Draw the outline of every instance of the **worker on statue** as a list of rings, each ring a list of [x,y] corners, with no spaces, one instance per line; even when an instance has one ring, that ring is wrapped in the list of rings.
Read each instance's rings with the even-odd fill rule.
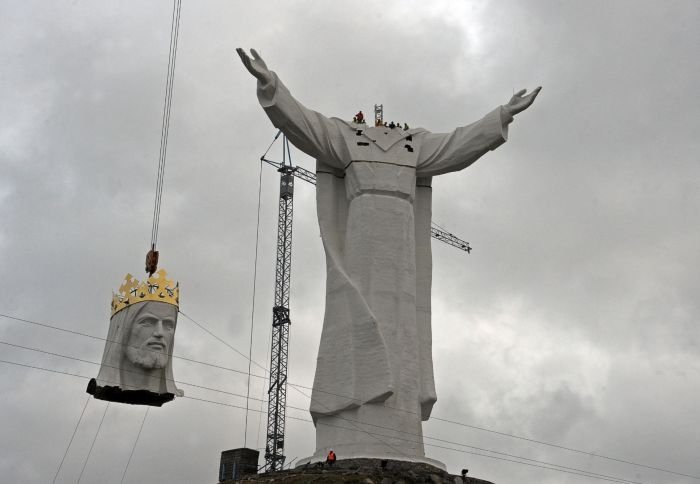
[[[433,372],[430,313],[431,265],[431,177],[463,169],[505,142],[512,117],[531,106],[541,88],[526,95],[524,89],[478,121],[445,134],[433,133],[421,128],[405,130],[361,126],[312,111],[296,100],[254,49],[251,57],[242,49],[236,49],[244,65],[257,80],[257,98],[275,127],[281,130],[297,148],[316,159],[318,219],[327,262],[326,306],[310,409],[316,428],[316,451],[311,461],[324,461],[325,449],[333,448],[345,458],[369,457],[432,462],[424,454],[421,420],[427,420],[436,401]]]

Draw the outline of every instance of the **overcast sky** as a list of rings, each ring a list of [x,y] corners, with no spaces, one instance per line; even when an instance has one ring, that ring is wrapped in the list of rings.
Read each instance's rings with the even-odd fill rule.
[[[260,158],[276,133],[255,97],[255,83],[235,55],[235,47],[255,47],[300,101],[326,115],[346,118],[383,102],[386,118],[441,132],[475,121],[522,88],[544,87],[536,103],[511,124],[509,142],[464,171],[434,179],[433,220],[474,246],[470,255],[433,240],[433,335],[437,392],[436,417],[685,474],[671,474],[438,421],[425,423],[424,434],[452,442],[427,441],[426,453],[457,473],[466,466],[472,475],[496,482],[581,483],[603,481],[455,451],[459,443],[644,483],[700,483],[700,255],[700,65],[700,1],[295,1],[183,1],[159,240],[161,263],[181,284],[181,310],[240,351],[247,353],[251,326]],[[140,277],[149,242],[168,54],[172,2],[4,1],[0,2],[0,313],[105,338],[111,294],[128,271]],[[5,482],[51,482],[84,406],[86,379],[0,363],[0,474]],[[217,481],[220,451],[244,446],[245,410],[179,398],[149,412],[125,482],[211,483]],[[312,186],[298,182],[295,201],[289,381],[311,386],[322,321],[325,271]],[[278,175],[272,168],[263,167],[252,358],[267,366],[274,276]],[[112,404],[109,409],[80,482],[119,482],[146,408]],[[0,317],[0,340],[95,362],[101,359],[104,342]],[[246,371],[248,361],[181,316],[176,334],[175,355]],[[91,399],[56,482],[76,482],[107,403]],[[175,379],[240,394],[246,393],[246,376],[175,359]],[[98,366],[0,344],[0,360],[95,377]],[[316,443],[311,422],[287,420],[287,460],[312,455]],[[181,385],[188,396],[245,407],[245,398]],[[258,401],[252,402],[246,446],[264,448]],[[309,400],[290,387],[288,404],[307,409]],[[314,161],[294,150],[292,162],[312,170]],[[254,378],[250,394],[258,399],[265,394],[260,380]],[[289,416],[308,419],[308,412],[289,408]],[[269,156],[281,160],[281,147],[274,145]]]

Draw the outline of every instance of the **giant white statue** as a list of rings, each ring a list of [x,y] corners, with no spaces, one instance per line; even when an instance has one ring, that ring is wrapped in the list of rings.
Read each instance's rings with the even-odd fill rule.
[[[257,78],[257,98],[275,127],[281,130],[297,148],[316,159],[318,219],[327,262],[326,306],[310,409],[316,428],[316,452],[309,460],[322,460],[331,447],[340,459],[362,457],[434,462],[424,456],[421,420],[427,420],[436,401],[433,372],[430,311],[431,270],[430,229],[431,225],[431,177],[464,169],[505,142],[512,117],[532,105],[540,88],[526,95],[524,89],[478,121],[448,133],[433,133],[421,128],[404,130],[399,127],[369,126],[322,115],[299,103],[254,49],[251,58],[242,48],[237,50],[247,70]]]

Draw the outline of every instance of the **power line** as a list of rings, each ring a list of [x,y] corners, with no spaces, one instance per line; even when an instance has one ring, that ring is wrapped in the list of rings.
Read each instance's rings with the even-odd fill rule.
[[[178,311],[190,321],[210,335],[247,360],[250,360],[246,355],[234,347],[218,336],[213,333],[205,327],[180,310]],[[252,362],[262,369],[267,372],[267,369],[254,361]],[[260,378],[266,378],[266,377],[253,374],[253,376]],[[247,374],[245,371],[241,373]]]
[[[341,419],[347,422],[370,426],[412,436],[449,444],[456,445],[482,451],[532,462],[574,471],[594,474],[599,477],[611,478],[616,481],[629,483],[640,484],[635,481],[630,481],[620,478],[599,474],[584,470],[560,465],[553,463],[488,449],[459,442],[456,442],[426,435],[422,435],[385,426],[341,417]],[[391,435],[381,434],[373,434],[414,443],[421,443],[420,439],[416,441],[404,439]],[[356,428],[347,428],[325,423],[321,423],[324,425],[349,430],[359,430]],[[440,446],[435,444],[423,443],[426,445],[453,450],[461,451],[461,450]],[[307,409],[293,406],[288,407],[296,410],[307,411]],[[298,420],[309,421],[298,417],[290,417]]]
[[[414,441],[386,435],[373,433],[357,427],[355,424],[366,425],[382,429],[409,435],[415,437],[428,439],[450,444],[457,445],[504,456],[511,457],[541,464],[558,467],[575,471],[589,472],[578,469],[547,462],[483,448],[479,447],[429,436],[425,436],[384,426],[346,418],[338,417],[354,426],[350,430],[354,430],[366,433],[388,447],[400,454],[406,456],[400,451],[389,444],[378,438],[378,436],[382,436],[415,443],[420,443],[420,440]],[[91,363],[85,360],[70,357],[70,356],[56,354],[26,347],[19,345],[11,345],[22,348],[70,359],[75,359],[79,361]],[[290,408],[302,411],[307,411],[307,409],[289,405]],[[213,391],[231,394],[230,392],[211,388],[207,388]],[[245,408],[228,404],[227,405],[243,409]],[[297,418],[299,420],[310,422],[310,420]],[[303,396],[310,398],[309,396],[302,393]],[[208,400],[204,401],[215,403],[214,401]],[[204,399],[191,398],[197,400],[202,400]],[[244,410],[249,411],[248,406]],[[611,476],[600,475],[604,477],[609,477]],[[424,444],[434,446],[434,444]],[[324,423],[324,425],[333,425]],[[233,394],[237,396],[241,395]]]
[[[119,484],[123,483],[126,475],[133,455],[138,442],[145,423],[147,417],[151,406],[148,406],[145,413],[142,421],[135,441],[133,445],[126,465],[121,479]]]
[[[256,439],[256,447],[260,445],[260,435],[262,423],[262,411],[263,405],[262,398],[264,398],[265,390],[266,388],[265,379],[261,388],[261,398],[259,420],[258,431]],[[265,361],[269,361],[269,353],[271,349],[269,345],[266,345],[266,352]],[[272,326],[269,327],[268,335],[266,341],[271,341]],[[269,375],[269,370],[265,368],[265,373]],[[269,385],[269,380],[267,380],[267,385]]]
[[[42,327],[89,338],[116,344],[123,346],[131,346],[122,342],[92,335],[47,324],[8,315],[0,313],[0,317],[4,317],[12,320]],[[173,358],[214,368],[228,371],[245,375],[247,375],[247,372],[224,366],[197,360],[182,356],[172,355]],[[250,375],[256,378],[264,379],[267,377],[254,374]],[[157,350],[144,349],[148,351],[159,351]],[[246,356],[241,353],[244,358]]]
[[[213,333],[184,313],[185,312],[180,311],[181,314],[212,336],[225,345],[240,355],[246,357],[241,352],[224,340]],[[399,454],[403,455],[404,457],[408,457],[399,450],[388,444],[373,436],[377,440],[384,445],[390,448]],[[300,385],[288,384],[295,390],[311,400],[313,400],[311,396],[306,395],[299,389]],[[267,370],[261,365],[252,360],[252,358],[248,361],[254,363],[261,368],[267,372]],[[319,405],[325,406],[318,401]],[[364,430],[358,429],[356,429],[362,431]],[[248,407],[246,405],[246,410]]]
[[[637,481],[632,481],[622,478],[615,477],[584,470],[569,467],[538,460],[492,451],[488,449],[479,449],[485,451],[529,461],[536,464],[486,454],[433,444],[423,443],[428,446],[443,449],[500,460],[552,470],[588,477],[596,478],[608,481],[629,484],[643,484]],[[421,443],[420,441],[410,440],[384,434],[372,433],[375,435],[383,436],[402,441],[414,443]],[[353,430],[346,427],[324,423],[326,426],[348,430]],[[455,443],[458,445],[475,448],[464,444]],[[377,427],[387,428],[372,424],[365,424]],[[299,418],[289,417],[299,420],[304,420]],[[415,435],[407,432],[403,432],[411,435]],[[389,429],[395,431],[395,429]]]
[[[450,450],[457,452],[491,458],[536,467],[589,477],[599,478],[607,481],[632,484],[642,484],[635,481],[631,481],[624,479],[591,472],[527,458],[479,448],[459,443],[455,443],[431,437],[426,438],[471,448],[475,448],[484,451],[530,461],[535,463],[530,463],[516,460],[449,447],[426,443],[423,445]],[[28,368],[87,379],[88,377],[64,371],[56,370],[4,360],[0,360],[0,362]],[[201,398],[184,396],[180,398],[209,403],[238,409],[245,410],[243,406]],[[398,437],[361,430],[366,433],[378,437],[385,437],[408,442],[419,443],[419,442]],[[357,421],[357,422],[374,427],[383,428],[411,435],[416,435],[410,433],[373,424]],[[303,418],[290,416],[290,419],[301,421],[313,424],[312,420]],[[348,430],[358,430],[350,428],[324,423],[324,425]],[[352,423],[354,421],[347,419],[342,419]],[[250,411],[258,411],[251,408]]]
[[[352,420],[336,415],[336,417],[340,419],[350,423],[354,428],[349,430],[354,430],[358,431],[363,432],[378,441],[382,444],[410,460],[410,456],[406,455],[402,451],[382,440],[377,437],[376,435],[358,427],[354,424]],[[291,387],[313,402],[315,401],[312,397],[305,394],[302,391],[295,387]],[[327,406],[320,402],[316,401],[315,402],[323,407],[327,410],[331,410]],[[365,425],[372,425],[365,422],[356,421]],[[393,438],[395,437],[388,436],[387,437]]]
[[[365,433],[369,435],[388,447],[403,455],[404,454],[378,437],[385,437],[407,442],[420,443],[419,441],[405,439],[395,436],[391,436],[383,434],[379,434],[358,428],[355,423],[392,431],[409,435],[420,438],[422,436],[409,432],[403,431],[380,425],[340,417],[354,427],[353,428],[341,427],[330,424],[324,423],[324,425],[358,431]],[[457,442],[453,442],[429,436],[423,436],[428,439],[461,446],[515,458],[562,468],[577,471],[581,470],[560,465],[519,456],[473,446]],[[53,372],[83,378],[89,378],[84,376],[56,370],[51,370],[31,365],[27,365],[1,360],[3,362],[25,367]],[[211,400],[193,397],[189,397],[185,396],[184,398],[227,406],[234,408],[242,409],[252,411],[256,411],[245,407],[222,402],[218,402]],[[289,417],[297,420],[307,422],[312,422],[311,420],[298,417]],[[289,407],[303,411],[308,409],[292,406]],[[225,391],[214,389],[210,390],[224,393],[231,393]],[[428,445],[440,448],[441,446],[425,443]],[[68,356],[57,355],[65,358],[74,359]],[[443,447],[461,452],[463,450]],[[262,409],[258,412],[262,413]],[[54,353],[49,354],[56,355]]]
[[[470,451],[428,443],[424,443],[424,445],[437,448],[504,461],[577,475],[585,477],[600,479],[611,482],[615,482],[629,484],[643,484],[637,481],[632,481],[625,479],[573,468],[504,453],[483,449],[484,451],[513,457],[533,462],[532,463]],[[415,441],[406,439],[402,439],[395,436],[360,430],[374,437],[384,437],[414,443],[420,443],[420,441]],[[189,398],[198,401],[235,408],[244,408],[239,406],[233,405],[227,403],[197,398]],[[289,416],[289,419],[310,423],[314,421],[307,419],[293,416]],[[348,430],[359,430],[325,423],[322,425]],[[455,443],[457,445],[479,449],[465,444]],[[363,424],[382,428],[381,426],[362,422]],[[434,440],[440,441],[443,440],[430,437],[425,437]],[[381,443],[387,444],[378,439]],[[299,408],[290,406],[290,408]]]
[[[583,476],[584,477],[597,478],[612,482],[642,484],[635,481],[631,481],[620,478],[605,478],[598,474],[587,471],[581,470],[581,472],[567,471],[564,466],[550,467],[543,465],[539,465],[485,454],[432,444],[424,444],[432,447],[455,451],[460,453],[473,455],[525,465]],[[186,396],[182,398],[228,407],[240,409],[245,409],[244,407],[217,401],[199,398],[189,397]],[[293,416],[289,416],[290,419],[309,423],[313,423],[313,421],[308,419]],[[355,430],[330,424],[323,424],[332,427],[350,430]],[[397,438],[393,436],[389,436],[382,434],[371,433],[375,435],[394,438]],[[549,464],[553,466],[558,466],[555,464]],[[405,439],[397,439],[400,440],[407,440]]]
[[[108,401],[104,411],[97,430],[84,463],[77,481],[77,484],[79,484],[84,472],[92,452],[94,446],[99,434],[106,415],[108,409],[110,405]]]
[[[0,344],[2,344],[49,355],[91,364],[100,366],[100,363],[69,356],[16,344],[0,341]],[[529,460],[530,459],[490,450],[461,443],[448,441],[428,436],[422,436],[425,438],[463,446],[494,453]],[[353,425],[356,423],[394,431],[418,437],[422,437],[420,435],[395,429],[388,427],[345,418],[340,418]],[[170,381],[180,384],[190,385],[215,392],[233,395],[239,397],[243,397],[242,395],[227,391],[214,388],[191,384],[184,382],[168,379]],[[309,409],[288,405],[289,408],[306,412]],[[403,455],[399,450],[380,440],[381,443]],[[296,389],[305,397],[311,399],[311,397]],[[365,431],[356,427],[350,430]],[[376,438],[372,433],[367,432],[371,437]],[[246,404],[246,411],[250,410]],[[104,365],[113,368],[118,368],[108,365]],[[555,465],[557,464],[546,463],[550,465]],[[262,413],[262,409],[260,409],[259,413]]]
[[[0,344],[40,353],[52,356],[73,360],[98,366],[103,366],[120,370],[129,373],[142,375],[142,373],[132,370],[121,369],[120,367],[92,361],[48,351],[40,349],[12,343],[0,340]],[[187,382],[163,377],[166,380],[178,384],[190,386],[201,389],[230,395],[242,398],[247,398],[244,395],[236,393]],[[161,376],[150,376],[149,378],[160,380]],[[259,400],[259,399],[252,397],[249,398],[253,400]],[[119,382],[111,382],[115,384]]]
[[[342,419],[348,422],[353,422],[407,435],[436,441],[449,444],[456,445],[490,453],[545,465],[569,470],[579,472],[583,472],[594,475],[598,477],[610,478],[616,481],[637,484],[642,484],[635,481],[629,481],[624,479],[566,466],[553,463],[488,449],[467,444],[414,433],[376,424],[344,418]],[[413,443],[422,443],[421,440],[412,440],[404,439],[392,435],[380,434],[373,434]],[[317,422],[317,424],[349,430],[356,430],[330,424]],[[438,445],[423,442],[425,445],[459,451],[461,450],[448,447],[442,447]],[[306,410],[296,407],[289,407],[301,410]]]
[[[98,366],[101,364],[92,361],[39,349],[2,341],[0,339],[0,344],[2,344],[27,350],[41,353],[53,356],[69,359]],[[216,392],[228,394],[243,397],[242,395],[226,391],[189,383],[165,378],[176,383],[188,385]],[[398,449],[383,441],[374,435],[359,428],[354,429],[360,431],[365,432],[383,444],[405,457],[408,457]],[[249,397],[249,393],[246,397],[246,417],[249,410],[248,402],[248,398],[257,399]],[[311,397],[303,393],[300,389],[295,388],[295,390],[302,394],[305,397],[311,399]],[[353,421],[339,417],[353,425],[354,425]],[[104,366],[118,369],[120,368],[106,364]],[[302,409],[298,407],[292,407],[304,411],[307,409]],[[137,373],[137,372],[126,370],[132,373]],[[161,378],[159,377],[150,377],[153,378]]]
[[[434,420],[490,433],[551,447],[572,452],[577,453],[591,457],[595,457],[611,461],[640,467],[676,475],[690,478],[700,480],[700,476],[694,476],[662,468],[656,467],[599,454],[538,440],[485,428],[447,419],[431,416],[431,419]]]
[[[70,439],[62,458],[55,475],[53,479],[52,483],[55,483],[66,457],[72,443],[76,434],[90,400],[90,398],[88,395],[84,406],[77,423]]]
[[[92,377],[66,371],[52,369],[6,360],[0,358],[0,363],[3,363],[26,368],[33,369],[59,374],[90,380]],[[240,396],[240,395],[221,390],[211,389],[213,391],[224,393],[230,393],[231,395]],[[201,400],[197,398],[184,396],[178,398]],[[245,409],[245,407],[228,404],[227,405],[237,408]],[[121,384],[124,386],[135,388],[139,388],[139,387],[132,385]],[[108,383],[118,384],[120,382],[112,381],[105,381]],[[202,401],[208,401],[207,399]]]
[[[507,437],[556,448],[588,456],[648,469],[693,479],[700,480],[700,476],[692,475],[664,468],[648,465],[564,446],[556,444],[476,426],[457,421],[431,416],[431,420],[443,422]],[[90,338],[119,344],[123,343],[83,333],[25,319],[15,317],[0,313],[0,317],[4,317],[13,320]],[[245,355],[227,342],[213,333],[184,313],[180,311],[186,318],[216,339],[243,357],[247,359]],[[246,372],[232,368],[204,362],[184,357],[173,355],[173,357],[198,364],[246,375]],[[316,391],[355,400],[354,398],[347,396],[325,391],[317,388]],[[302,388],[313,391],[310,387],[289,382],[288,384],[294,388]],[[261,368],[267,373],[267,369],[253,360],[253,364]],[[417,413],[392,407],[387,407],[400,411],[410,413]],[[265,380],[265,376],[251,374],[251,376]],[[177,382],[197,387],[198,385],[191,384],[184,382]],[[226,393],[231,393],[212,389],[210,390]]]
[[[455,451],[463,454],[467,454],[489,458],[504,461],[516,463],[529,466],[551,470],[592,478],[601,479],[612,482],[641,484],[634,481],[629,481],[624,479],[612,478],[604,478],[599,475],[587,471],[575,472],[565,470],[564,466],[558,466],[563,468],[552,467],[519,461],[470,451],[426,443],[425,445],[432,447]],[[243,407],[238,406],[216,401],[197,398],[188,398],[190,399],[222,406],[242,409]],[[313,423],[312,420],[291,416],[289,416],[290,419],[309,423]],[[323,425],[344,429],[348,428],[327,424]],[[383,435],[383,436],[394,438],[396,437]],[[375,434],[380,436],[383,434]]]
[[[534,439],[489,429],[443,418],[437,417],[431,415],[430,419],[434,420],[466,427],[516,439],[582,454],[591,457],[596,457],[611,461],[617,462],[662,472],[690,478],[700,480],[700,476],[696,476],[678,472],[663,468],[652,466],[594,453]],[[212,333],[201,325],[185,315],[188,319],[196,324],[235,352],[242,355],[243,354],[227,342]],[[349,396],[325,391],[321,389],[316,389],[316,391],[353,400],[358,400]],[[298,391],[298,388],[304,388],[310,390],[314,390],[313,388],[289,382],[288,384]],[[418,413],[407,410],[384,405],[387,407],[399,411],[418,415]],[[259,367],[266,371],[260,364],[253,362]],[[301,393],[305,396],[310,399],[312,398]]]
[[[58,357],[69,359],[85,363],[96,365],[101,365],[100,363],[47,351],[36,348],[0,341],[1,344]],[[235,407],[246,409],[246,415],[249,410],[248,399],[259,400],[248,395],[245,397],[242,395],[227,391],[189,383],[172,379],[167,379],[179,384],[190,385],[195,387],[212,391],[236,396],[246,398],[246,407]],[[383,444],[400,454],[406,456],[399,450],[368,432],[358,428],[354,429],[364,432],[378,440]],[[67,372],[59,372],[67,375],[88,378],[81,375],[72,374]],[[27,365],[19,365],[37,369],[43,368]],[[307,398],[312,398],[297,389],[295,389]],[[297,407],[293,407],[289,407],[305,411],[308,410]],[[348,421],[352,425],[353,423],[350,419],[340,419]],[[105,366],[118,369],[118,367],[107,365],[103,365]],[[0,360],[5,363],[16,364],[16,363]],[[138,372],[130,371],[133,374]],[[258,412],[262,413],[262,409]],[[151,377],[154,378],[161,378],[159,377]],[[261,403],[264,400],[260,399]]]

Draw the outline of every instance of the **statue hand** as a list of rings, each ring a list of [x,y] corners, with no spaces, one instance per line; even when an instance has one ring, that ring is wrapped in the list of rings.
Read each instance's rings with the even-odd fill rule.
[[[250,73],[260,81],[263,85],[269,83],[272,79],[272,75],[264,61],[254,49],[251,48],[252,60],[241,47],[236,49],[244,65]]]
[[[510,100],[507,105],[504,106],[509,112],[513,116],[523,111],[529,107],[534,101],[541,89],[541,86],[534,89],[530,94],[524,95],[527,89],[523,89],[514,94]]]

